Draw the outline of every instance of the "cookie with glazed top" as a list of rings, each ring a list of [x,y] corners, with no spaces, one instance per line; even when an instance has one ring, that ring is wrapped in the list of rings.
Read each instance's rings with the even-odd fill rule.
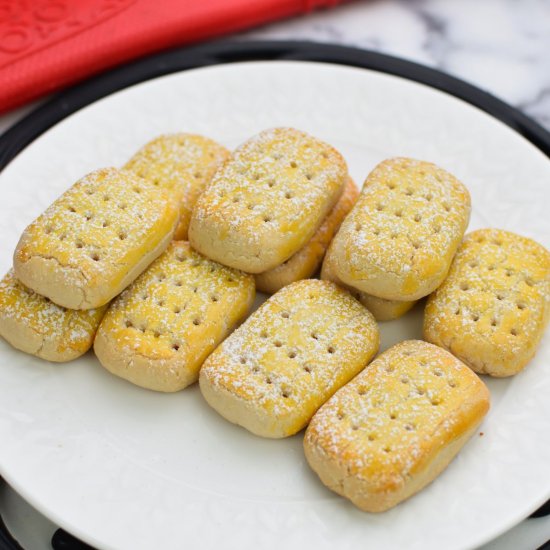
[[[338,391],[314,416],[306,432],[304,443],[305,454],[309,464],[328,488],[347,498],[363,511],[374,512],[385,511],[418,492],[442,472],[476,430],[489,408],[489,392],[481,380],[466,366],[445,350],[422,341],[406,341],[394,346],[382,354],[348,384]]]
[[[102,365],[114,374],[144,388],[166,392],[178,391],[196,381],[200,367],[205,359],[247,314],[255,295],[254,280],[252,276],[216,263],[193,251],[187,242],[173,241],[168,248],[133,284],[114,300],[99,328],[94,345],[94,350]]]
[[[523,369],[535,354],[550,316],[550,254],[543,246],[528,238],[509,232],[496,229],[481,229],[467,235],[456,256],[447,279],[428,300],[425,311],[424,328],[424,338],[450,351],[477,372],[499,377],[514,375]]]
[[[416,303],[416,301],[405,301],[387,300],[367,294],[341,282],[337,276],[334,268],[332,264],[333,258],[327,255],[323,263],[321,273],[321,279],[334,282],[347,290],[373,314],[374,318],[378,321],[387,321],[396,319],[402,316],[410,310]]]
[[[168,246],[178,222],[179,208],[168,191],[159,189],[131,172],[112,168],[95,170],[78,181],[60,197],[41,215],[25,229],[14,254],[14,270],[18,279],[25,285],[59,305],[73,309],[90,309],[99,307],[107,303],[131,283]]]
[[[159,187],[173,192],[180,197],[180,220],[173,239],[180,240],[186,240],[192,210],[199,196],[210,181],[218,168],[231,155],[227,149],[213,140],[203,136],[184,133],[160,135],[146,144],[127,162],[124,168],[130,170]]]
[[[470,197],[466,188],[451,174],[431,163],[407,158],[393,158],[382,162],[368,175],[357,203],[345,220],[332,242],[327,254],[331,259],[338,278],[345,284],[371,295],[388,300],[413,301],[428,295],[442,283],[445,277],[468,224],[470,213]]]
[[[350,177],[339,200],[326,217],[321,225],[312,238],[303,248],[282,264],[271,270],[255,275],[257,290],[272,294],[289,284],[298,280],[310,278],[315,274],[321,263],[330,242],[345,217],[350,211],[358,197],[358,190]]]
[[[15,348],[49,361],[64,362],[74,359],[86,353],[92,345],[95,334],[107,306],[83,311],[71,310],[55,304],[48,299],[27,288],[17,280],[11,269],[0,282],[0,335]]]
[[[215,350],[202,367],[199,379],[201,391],[206,400],[220,415],[257,435],[272,438],[280,438],[292,435],[304,428],[317,409],[338,389],[364,368],[376,353],[379,345],[379,330],[371,314],[349,294],[332,283],[318,280],[302,280],[285,287],[270,298]]]
[[[262,132],[241,145],[215,175],[208,187],[199,198],[193,211],[189,231],[189,241],[196,250],[221,263],[251,273],[262,273],[283,263],[305,246],[315,233],[342,193],[348,177],[346,164],[342,156],[331,146],[301,131],[290,128],[278,128]]]

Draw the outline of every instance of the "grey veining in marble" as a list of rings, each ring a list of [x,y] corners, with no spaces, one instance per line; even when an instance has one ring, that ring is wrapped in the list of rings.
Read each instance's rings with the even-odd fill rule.
[[[413,60],[448,72],[482,88],[518,107],[550,130],[550,0],[365,0],[353,2],[335,9],[274,24],[239,35],[244,39],[299,39],[338,43],[370,49]]]

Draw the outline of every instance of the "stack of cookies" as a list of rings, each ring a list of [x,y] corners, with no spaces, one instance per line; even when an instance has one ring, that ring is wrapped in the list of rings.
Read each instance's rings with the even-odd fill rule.
[[[13,267],[0,283],[0,335],[18,349],[51,361],[69,361],[93,348],[102,366],[113,374],[151,391],[176,392],[198,380],[206,402],[222,416],[261,437],[285,438],[305,429],[305,458],[324,484],[368,512],[384,511],[416,493],[442,472],[479,426],[489,408],[489,391],[477,373],[502,377],[519,373],[534,355],[550,316],[550,255],[544,247],[525,237],[490,228],[465,235],[471,208],[469,191],[454,176],[432,163],[406,158],[387,159],[372,170],[359,193],[341,154],[329,144],[294,128],[275,128],[252,137],[232,153],[209,138],[188,134],[162,135],[147,144],[121,168],[100,169],[80,179],[25,230],[15,251]],[[425,296],[424,341],[406,340],[376,357],[381,339],[377,322],[401,317]],[[272,296],[248,318],[257,289]]]

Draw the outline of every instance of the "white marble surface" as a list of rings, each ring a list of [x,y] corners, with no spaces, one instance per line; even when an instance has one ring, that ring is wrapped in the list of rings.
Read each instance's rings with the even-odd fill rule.
[[[519,108],[550,130],[550,0],[365,0],[353,2],[335,9],[273,24],[237,35],[241,39],[278,39],[311,40],[349,45],[370,49],[419,62],[445,71],[480,87]],[[53,529],[53,525],[38,518],[30,508],[4,486],[0,488],[0,513],[7,517],[11,527],[19,531],[21,540],[28,550],[48,549],[47,540]],[[488,550],[534,549],[550,538],[550,518],[528,520],[484,548]],[[0,117],[0,131],[4,130],[33,107],[28,106]]]

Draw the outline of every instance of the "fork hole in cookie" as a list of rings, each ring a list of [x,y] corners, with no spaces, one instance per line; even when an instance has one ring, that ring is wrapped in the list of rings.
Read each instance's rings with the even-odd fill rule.
[[[526,305],[520,302],[521,303],[517,303],[517,307],[519,310],[523,310],[526,309]]]
[[[364,396],[367,392],[367,388],[364,386],[360,386],[357,392],[359,396]]]
[[[469,263],[469,267],[471,268],[475,268],[479,266],[478,265],[477,261],[472,261]]]
[[[461,283],[460,285],[460,289],[463,291],[468,291],[469,289],[469,285],[466,283]]]
[[[273,188],[275,184],[275,180],[272,179],[268,181],[268,186],[269,188]]]
[[[110,225],[110,221],[109,220],[105,220],[104,222],[103,220],[102,227],[104,228],[108,227]]]
[[[240,201],[240,197],[237,196],[233,198],[233,203],[239,203]]]
[[[514,328],[513,328],[510,330],[510,334],[514,336],[517,336],[518,334],[518,330]]]
[[[472,316],[472,321],[474,322],[478,322],[480,317],[478,316],[480,315],[475,314],[473,315]]]
[[[334,354],[335,352],[336,351],[334,346],[331,346],[327,347],[327,352],[330,354]]]
[[[290,315],[289,314],[288,312],[283,312],[281,315],[283,318],[288,319]]]
[[[496,327],[498,324],[498,323],[497,319],[494,319],[494,317],[491,321],[491,325],[492,327]]]
[[[496,267],[495,265],[491,265],[489,266],[488,267],[488,271],[493,271],[497,268]]]
[[[124,240],[127,238],[127,233],[123,231],[121,231],[118,236],[119,240],[123,241]]]
[[[166,275],[162,272],[158,274],[156,278],[158,282],[160,282],[166,279]]]
[[[292,192],[288,191],[286,192],[285,193],[285,198],[287,199],[291,199],[295,196],[294,195]]]
[[[441,400],[439,398],[435,397],[430,400],[432,406],[438,406],[441,402]]]
[[[306,173],[305,177],[306,177],[307,180],[312,180],[313,176],[311,173]]]
[[[434,225],[433,228],[434,233],[436,234],[440,233],[441,229],[441,226],[439,225]]]
[[[171,346],[174,351],[179,351],[180,347],[181,346],[177,343],[173,343],[172,346]]]
[[[402,210],[398,210],[394,212],[395,216],[401,218],[403,214]]]
[[[391,234],[391,239],[394,240],[398,238],[398,233],[395,233],[395,232]]]
[[[345,413],[342,411],[338,411],[337,416],[338,420],[343,420],[345,417]]]
[[[443,206],[446,212],[449,212],[451,209],[450,205],[447,203],[443,203]]]
[[[68,234],[64,233],[60,235],[59,238],[60,241],[64,241],[67,237],[67,235]]]
[[[110,201],[111,199],[112,198],[108,195],[104,195],[103,197],[103,201],[106,202]]]
[[[49,235],[50,234],[52,233],[53,229],[53,227],[51,226],[47,226],[45,229],[45,234]]]
[[[158,300],[157,303],[158,306],[163,307],[165,303],[165,301],[161,299],[162,300]]]
[[[200,179],[202,176],[203,175],[199,172],[197,172],[194,174],[194,178],[196,179]]]
[[[376,437],[374,434],[369,434],[368,437],[368,439],[370,442],[375,441]]]
[[[271,385],[272,383],[272,379],[269,377],[268,376],[265,380],[266,384]]]
[[[504,296],[500,294],[497,294],[496,298],[498,298],[496,299],[500,301],[504,300]]]
[[[357,431],[359,428],[359,426],[355,424],[354,423],[351,427],[351,428],[353,431]]]
[[[76,213],[76,209],[72,206],[69,206],[68,209],[68,211],[72,213]]]
[[[182,285],[182,281],[181,280],[177,280],[174,282],[174,286],[179,287],[183,286]]]
[[[97,262],[98,261],[100,260],[100,256],[96,253],[92,253],[94,254],[90,254],[92,255],[90,256],[92,260]]]
[[[125,319],[125,327],[128,328],[133,328],[134,325],[133,324],[131,320],[127,319],[126,321]]]
[[[415,427],[415,425],[411,423],[408,423],[404,425],[404,429],[407,431],[414,431]]]
[[[210,298],[212,302],[218,302],[219,300],[219,296],[214,294],[210,296]]]
[[[243,356],[241,356],[239,360],[242,365],[246,364],[246,362],[247,362],[245,357]]]
[[[262,331],[260,335],[260,337],[264,339],[268,338],[268,335],[266,331]]]
[[[179,306],[175,306],[173,309],[173,311],[175,314],[179,314],[181,312],[181,308]]]
[[[530,287],[534,286],[534,281],[531,279],[528,278],[526,279],[525,280],[526,285]]]
[[[385,446],[383,449],[383,450],[385,453],[389,453],[391,452],[391,448],[389,446]]]
[[[421,244],[417,242],[413,242],[413,248],[416,250],[420,249]]]
[[[296,352],[292,351],[288,353],[288,357],[291,359],[297,358],[295,357],[297,356]]]
[[[133,190],[136,194],[140,194],[142,190],[140,190],[142,189],[138,187],[134,187]]]
[[[438,377],[440,377],[444,374],[443,373],[442,371],[438,369],[434,369],[433,372],[434,375]]]
[[[153,335],[155,339],[156,338],[159,338],[161,335],[162,334],[158,331],[154,331]]]
[[[391,420],[393,420],[397,419],[397,415],[395,413],[391,413],[389,416]]]
[[[145,333],[147,329],[145,325],[141,325],[139,328],[139,330],[143,333]]]
[[[359,223],[356,223],[355,228],[355,229],[357,232],[361,231],[362,227],[363,226]]]
[[[293,168],[297,168],[297,163],[295,161],[291,161],[290,163],[290,167]]]
[[[197,318],[193,319],[193,323],[196,327],[197,326],[201,325],[202,321],[200,318]]]
[[[451,380],[448,381],[448,385],[452,388],[455,388],[457,385],[455,381],[451,379]]]
[[[289,398],[290,396],[290,392],[287,390],[283,390],[281,394],[283,398]]]
[[[421,215],[420,214],[416,214],[414,217],[414,221],[416,222],[420,222],[422,219]]]
[[[412,188],[407,188],[405,192],[405,195],[408,196],[412,196],[414,192]]]
[[[310,335],[313,339],[318,340],[319,338],[317,334],[318,333],[312,332]]]
[[[383,211],[385,207],[383,204],[379,203],[376,206],[376,210],[379,211]]]
[[[277,339],[274,343],[275,347],[281,348],[280,347],[282,346],[282,342],[278,340]]]
[[[119,203],[118,206],[119,209],[124,210],[127,208],[127,204],[125,203]]]
[[[380,230],[379,229],[375,229],[374,231],[373,229],[373,233],[376,237],[377,236],[380,234]]]
[[[326,151],[323,151],[321,154],[322,157],[326,159],[327,159],[329,155],[328,154]]]
[[[266,223],[270,222],[272,218],[269,216],[264,216],[263,219],[264,222]]]
[[[306,364],[303,368],[303,369],[305,372],[310,374],[312,371],[311,367],[307,365]]]
[[[409,382],[408,378],[404,377],[401,378],[401,383],[406,384],[410,383]]]

